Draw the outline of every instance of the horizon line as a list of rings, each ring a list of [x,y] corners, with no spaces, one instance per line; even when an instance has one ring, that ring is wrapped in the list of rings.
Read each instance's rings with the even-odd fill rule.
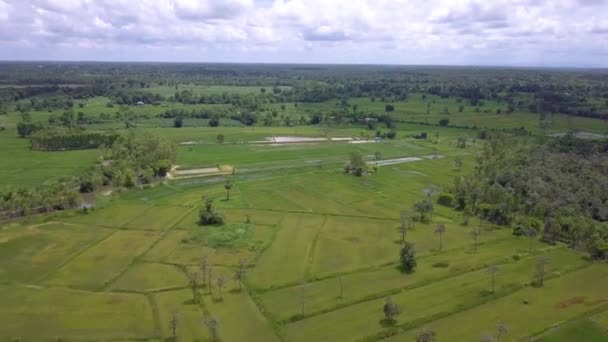
[[[80,60],[72,59],[6,59],[0,58],[0,63],[106,63],[129,64],[208,64],[231,65],[306,65],[329,66],[360,66],[393,67],[433,67],[456,68],[495,68],[518,69],[585,69],[608,70],[608,66],[584,66],[562,65],[543,65],[531,64],[527,65],[523,64],[519,65],[515,64],[423,64],[367,63],[342,63],[320,62],[251,62],[229,61],[222,62],[216,61],[193,61],[147,60],[102,60],[84,59]]]

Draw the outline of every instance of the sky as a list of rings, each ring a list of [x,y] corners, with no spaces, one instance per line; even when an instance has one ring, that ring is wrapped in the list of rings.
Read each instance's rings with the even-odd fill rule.
[[[608,0],[280,0],[0,0],[0,60],[139,61],[273,63],[309,63],[533,66],[608,67]]]

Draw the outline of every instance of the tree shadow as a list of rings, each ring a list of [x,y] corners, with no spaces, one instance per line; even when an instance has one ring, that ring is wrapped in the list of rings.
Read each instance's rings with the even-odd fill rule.
[[[395,319],[391,318],[384,318],[380,320],[379,319],[379,324],[384,327],[393,327],[395,326],[397,322]]]

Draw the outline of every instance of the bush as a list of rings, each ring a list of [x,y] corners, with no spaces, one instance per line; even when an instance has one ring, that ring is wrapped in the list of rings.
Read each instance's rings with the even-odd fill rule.
[[[211,118],[208,123],[210,127],[218,127],[220,123],[219,117],[217,116],[215,116]]]
[[[396,138],[396,134],[398,134],[394,131],[388,131],[390,132],[386,133],[386,137],[391,140]]]
[[[395,108],[394,109],[394,105],[390,104],[387,104],[385,107],[385,112],[393,112]]]
[[[198,225],[224,225],[224,218],[222,214],[214,210],[212,200],[207,198],[205,201],[205,205],[199,212],[199,218]]]
[[[156,172],[156,175],[160,177],[164,177],[169,173],[171,169],[171,165],[172,165],[170,160],[165,159],[158,161]]]
[[[202,208],[199,213],[199,225],[223,225],[224,223],[224,219],[223,215],[217,212],[212,211],[210,212]]]
[[[452,194],[448,193],[440,193],[437,200],[437,203],[444,206],[449,207],[453,207],[455,202],[454,196]]]
[[[442,126],[448,126],[449,124],[449,119],[445,118],[439,120],[439,125]]]
[[[180,128],[183,127],[183,118],[180,116],[178,116],[174,118],[173,126],[176,128]]]

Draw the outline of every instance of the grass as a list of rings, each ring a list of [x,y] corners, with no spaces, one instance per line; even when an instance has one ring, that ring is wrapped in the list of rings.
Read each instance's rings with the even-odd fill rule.
[[[138,256],[146,251],[155,240],[159,238],[159,234],[154,232],[132,231],[117,231],[109,237],[98,244],[87,250],[69,262],[44,283],[55,285],[64,285],[81,288],[92,289],[97,289],[105,287],[111,279],[117,276]]]
[[[566,325],[550,330],[556,323],[593,321],[601,331],[608,327],[605,311],[597,314],[606,302],[601,287],[607,283],[608,271],[605,265],[593,265],[563,246],[548,246],[536,241],[530,254],[527,239],[512,236],[510,229],[496,227],[483,221],[464,226],[462,213],[436,204],[431,223],[417,223],[406,238],[417,246],[418,268],[414,274],[402,274],[397,268],[400,243],[399,212],[425,197],[425,190],[448,186],[454,177],[473,171],[475,155],[484,143],[472,140],[466,149],[456,148],[456,138],[464,133],[474,138],[476,131],[399,122],[397,140],[368,144],[320,143],[272,146],[243,143],[273,136],[372,136],[374,132],[355,127],[199,127],[169,128],[151,120],[136,130],[153,132],[173,140],[197,142],[179,147],[178,164],[187,167],[224,164],[236,166],[230,200],[225,200],[224,176],[177,180],[148,189],[126,192],[103,200],[108,203],[85,214],[76,213],[38,218],[0,226],[0,320],[0,340],[41,340],[58,337],[67,340],[123,340],[156,341],[169,339],[171,312],[178,312],[180,341],[209,341],[209,335],[201,320],[210,314],[220,319],[219,334],[224,341],[267,341],[374,340],[397,333],[395,340],[410,340],[420,326],[428,325],[438,332],[438,340],[474,340],[503,321],[509,328],[508,339],[526,338],[548,331],[544,336],[577,336],[577,329],[591,330],[588,326]],[[97,151],[44,153],[40,156],[29,150],[25,141],[13,137],[14,114],[10,114],[8,130],[0,134],[8,143],[0,148],[6,160],[15,160],[18,172],[3,164],[7,184],[37,183],[60,174],[75,174],[95,160]],[[381,152],[382,159],[439,154],[444,157],[379,167],[377,174],[359,178],[343,173],[342,166],[354,150],[372,161],[374,152]],[[446,100],[435,99],[430,117],[447,104],[455,123],[483,122],[501,128],[536,121],[515,112],[506,123],[494,113],[477,113],[467,106],[459,115]],[[194,305],[187,275],[198,271],[201,258],[207,256],[215,280],[220,274],[228,280],[221,302],[216,285]],[[226,216],[225,226],[201,227],[196,223],[203,196],[213,197],[215,207]],[[550,278],[542,289],[528,286],[537,255],[550,255]],[[406,120],[426,115],[426,103],[412,97],[406,102],[396,104],[395,116]],[[389,294],[404,310],[393,327],[382,325],[382,305]],[[286,115],[299,115],[336,105],[330,102],[286,107]],[[83,109],[94,113],[117,109],[106,107],[107,98],[89,99]],[[247,275],[241,292],[232,278],[241,259],[246,262]],[[360,110],[382,111],[385,103],[351,98]],[[143,105],[133,110],[153,114],[178,105],[165,103],[160,106]],[[492,264],[499,264],[494,295],[489,291],[490,279],[485,269]],[[469,232],[480,225],[482,233],[475,254]],[[442,251],[434,227],[440,222],[446,225]],[[426,130],[431,138],[424,142],[409,136]],[[453,168],[456,155],[464,159],[462,171]],[[196,91],[227,91],[231,88],[204,89],[193,86]],[[306,295],[303,316],[300,298],[304,286]],[[216,135],[225,134],[226,142],[218,145]],[[500,105],[488,101],[484,107],[495,109]],[[51,113],[32,113],[41,120]]]
[[[308,314],[348,305],[384,294],[397,293],[402,289],[422,286],[446,278],[456,276],[463,273],[483,269],[492,264],[500,264],[514,262],[513,256],[526,256],[526,241],[522,240],[503,239],[498,241],[488,243],[481,246],[478,253],[473,253],[467,248],[457,249],[427,256],[419,259],[417,271],[411,274],[405,274],[400,272],[396,264],[373,268],[368,270],[337,275],[322,280],[310,282],[306,284],[283,288],[266,292],[261,295],[260,300],[267,312],[280,320],[287,320],[300,313],[300,308],[294,304],[300,294],[302,287],[306,286],[310,298],[306,305]],[[441,268],[432,267],[439,262],[447,262],[449,267]],[[343,285],[340,292],[340,281]]]
[[[30,286],[10,286],[0,285],[0,318],[3,322],[0,331],[0,339],[6,341],[21,339],[25,341],[65,339],[83,341],[89,340],[146,339],[155,335],[152,311],[148,302],[145,297],[141,295],[122,293],[94,293],[58,288],[41,288]]]
[[[539,342],[558,342],[579,341],[600,342],[608,340],[608,332],[600,327],[590,319],[581,319],[564,325],[564,326],[559,327],[538,339]]]
[[[473,340],[485,333],[493,333],[495,325],[503,321],[509,328],[509,339],[520,339],[564,321],[575,318],[579,315],[605,305],[605,285],[608,280],[608,269],[603,265],[597,264],[549,281],[541,288],[528,287],[511,295],[436,321],[429,324],[437,333],[438,338],[453,340]],[[415,331],[409,331],[403,336],[398,336],[391,340],[396,341],[413,338]]]
[[[82,226],[76,226],[57,223],[51,223],[27,228],[20,225],[13,225],[3,228],[0,237],[0,281],[5,282],[35,282],[56,269],[83,250],[109,235],[112,231],[104,229],[89,230]]]
[[[0,174],[1,184],[8,185],[23,185],[38,184],[56,178],[63,176],[75,176],[79,175],[81,171],[94,164],[98,155],[97,151],[91,150],[51,152],[31,151],[29,140],[17,137],[14,130],[8,129],[0,134],[0,159],[4,161],[0,166]]]
[[[126,291],[156,291],[179,287],[184,287],[188,285],[188,280],[185,274],[175,266],[171,265],[150,263],[137,263],[118,278],[110,287],[111,290]]]
[[[490,292],[490,278],[485,269],[466,273],[421,287],[392,294],[392,299],[403,309],[403,318],[397,318],[397,324],[406,326],[427,320],[432,320],[441,316],[460,311],[470,306],[492,300],[516,290],[529,282],[534,265],[534,258],[527,258],[501,267],[501,273],[497,277],[495,292]],[[366,336],[382,335],[387,328],[381,322],[383,317],[382,309],[385,299],[381,298],[354,305],[293,323],[286,326],[285,333],[290,341],[310,341],[324,338],[335,339],[356,340]],[[552,250],[547,252],[547,256],[553,260],[556,265],[551,271],[553,275],[571,269],[575,269],[585,264],[582,259],[573,257],[573,253],[563,250]]]

